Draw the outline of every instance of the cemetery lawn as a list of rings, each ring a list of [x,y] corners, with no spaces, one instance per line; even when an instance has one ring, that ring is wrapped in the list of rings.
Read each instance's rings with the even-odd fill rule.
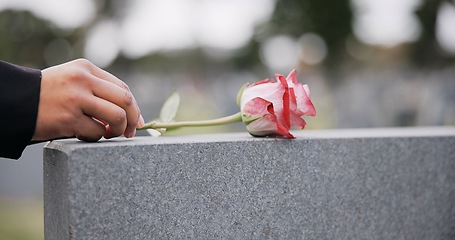
[[[34,199],[4,199],[0,198],[0,240],[44,240],[44,228],[43,205],[42,200]]]

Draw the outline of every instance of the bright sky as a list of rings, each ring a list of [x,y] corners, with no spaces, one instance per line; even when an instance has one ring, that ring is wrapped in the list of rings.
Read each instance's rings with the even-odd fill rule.
[[[355,21],[353,26],[355,35],[363,42],[374,45],[393,46],[405,42],[410,42],[415,40],[419,37],[420,31],[420,26],[417,17],[413,12],[420,4],[422,0],[352,0],[355,12]]]
[[[44,0],[46,1],[38,0],[0,0],[0,11],[7,9],[26,10],[30,11],[38,17],[49,21],[62,28],[76,28],[89,21],[95,16],[96,6],[92,0]]]
[[[254,27],[258,24],[269,20],[274,10],[275,0],[141,0],[130,0],[123,12],[123,19],[106,19],[101,21],[90,30],[86,39],[85,56],[101,66],[109,65],[120,52],[131,58],[137,58],[153,52],[183,49],[198,47],[226,50],[239,49],[247,43],[253,35]],[[373,45],[392,46],[406,42],[412,42],[418,38],[421,30],[420,25],[414,13],[415,9],[420,5],[422,0],[352,0],[355,19],[353,26],[354,32],[357,38],[365,43]],[[0,11],[6,9],[29,10],[37,16],[47,20],[62,28],[75,28],[91,21],[96,15],[96,6],[93,0],[0,0]],[[317,62],[325,56],[325,43],[317,36],[312,36],[298,40],[290,39],[285,36],[278,36],[265,41],[262,52],[263,56],[272,55],[280,48],[286,51],[290,51],[300,44],[319,46],[319,50],[306,56],[312,55],[313,59],[307,60]],[[455,24],[455,7],[446,3],[441,8],[438,18],[437,35],[441,46],[447,51],[455,54],[455,32],[453,28]],[[265,49],[267,46],[275,49]]]
[[[170,49],[177,49],[201,46],[224,49],[236,49],[245,45],[253,35],[253,29],[256,24],[267,21],[273,12],[274,8],[274,0],[268,0],[195,0],[191,1],[185,0],[133,0],[126,12],[126,16],[121,23],[122,49],[124,53],[132,57],[138,57],[148,52]]]
[[[448,3],[443,3],[439,10],[437,21],[438,22],[436,32],[439,42],[442,48],[448,52],[455,55],[455,6]]]

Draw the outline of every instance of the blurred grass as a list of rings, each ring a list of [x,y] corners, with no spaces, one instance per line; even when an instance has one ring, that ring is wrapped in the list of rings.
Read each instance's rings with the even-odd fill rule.
[[[0,240],[44,240],[44,224],[43,201],[40,199],[0,199]]]

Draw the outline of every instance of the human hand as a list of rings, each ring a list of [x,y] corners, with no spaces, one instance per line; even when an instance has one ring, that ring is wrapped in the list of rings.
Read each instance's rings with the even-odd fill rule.
[[[134,137],[137,128],[142,127],[144,123],[140,110],[133,95],[126,84],[111,74],[97,67],[86,59],[79,59],[42,70],[41,88],[38,115],[33,140],[37,141],[74,136],[83,141],[98,141],[101,137],[110,138],[123,135],[128,138]]]

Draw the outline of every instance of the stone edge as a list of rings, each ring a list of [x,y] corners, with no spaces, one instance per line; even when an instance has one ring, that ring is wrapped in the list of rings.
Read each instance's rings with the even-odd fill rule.
[[[79,149],[108,147],[121,146],[139,146],[152,145],[175,144],[182,144],[232,142],[276,141],[282,141],[286,139],[274,138],[256,138],[251,136],[245,132],[240,133],[227,133],[174,136],[152,137],[145,136],[129,139],[122,137],[111,139],[103,139],[95,143],[88,143],[80,141],[76,139],[71,139],[57,140],[49,142],[43,147],[46,149],[52,149],[63,152],[70,156],[72,151]],[[455,137],[455,126],[444,126],[440,127],[408,127],[386,128],[369,128],[347,129],[311,130],[295,131],[292,133],[297,137],[291,141],[305,141],[317,139],[340,139],[379,138],[403,138],[426,137]]]

